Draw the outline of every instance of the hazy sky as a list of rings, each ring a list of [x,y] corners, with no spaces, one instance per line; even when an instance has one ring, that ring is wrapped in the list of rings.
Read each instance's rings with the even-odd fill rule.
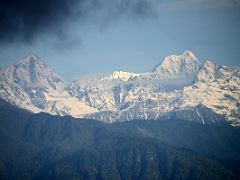
[[[200,60],[210,59],[217,63],[232,66],[240,66],[240,0],[170,0],[166,1],[156,0],[49,0],[26,0],[20,3],[19,0],[1,0],[0,11],[0,67],[4,68],[7,64],[16,62],[28,54],[33,53],[37,55],[47,64],[66,79],[71,80],[81,75],[96,73],[103,73],[118,70],[137,72],[150,71],[156,64],[160,63],[165,56],[173,54],[180,54],[187,50],[193,51]]]

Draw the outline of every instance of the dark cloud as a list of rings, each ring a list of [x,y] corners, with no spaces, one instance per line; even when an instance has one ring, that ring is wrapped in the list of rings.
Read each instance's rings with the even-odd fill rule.
[[[91,23],[89,21],[96,19],[99,21],[111,21],[121,16],[125,16],[129,18],[141,18],[150,15],[152,12],[150,0],[0,0],[0,42],[5,43],[20,42],[29,43],[42,35],[51,34],[58,36],[62,36],[66,39],[64,34],[67,24],[73,22],[80,22],[80,24]]]
[[[38,34],[44,33],[55,30],[56,27],[59,26],[72,15],[72,8],[73,4],[77,3],[77,0],[43,0],[0,0],[0,37],[1,41],[11,42],[16,40],[20,41],[29,42]]]

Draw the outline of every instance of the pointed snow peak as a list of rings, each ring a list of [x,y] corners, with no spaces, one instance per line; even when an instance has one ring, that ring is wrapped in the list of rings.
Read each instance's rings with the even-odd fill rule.
[[[45,66],[45,63],[36,55],[32,53],[32,54],[29,55],[24,58],[17,63],[17,65],[22,64],[39,64],[40,66],[40,64],[44,66]]]
[[[195,54],[191,51],[188,50],[184,52],[181,56],[183,61],[190,63],[202,64],[197,58]]]
[[[9,82],[13,82],[17,84],[24,89],[27,88],[54,88],[52,89],[62,88],[67,83],[61,77],[50,68],[38,57],[34,54],[30,54],[21,60],[17,63],[16,64],[7,66],[5,70],[4,71],[5,76],[7,77]]]
[[[157,74],[155,75],[161,78],[170,78],[188,75],[196,75],[196,74],[202,65],[202,64],[191,51],[186,51],[181,55],[174,55],[168,56],[163,60],[161,64],[157,65],[153,70],[153,73]]]
[[[203,82],[215,79],[218,67],[218,65],[209,60],[208,60],[204,62],[203,66],[200,70],[197,75],[196,81],[200,81]]]
[[[186,50],[182,55],[182,56],[187,57],[191,57],[193,59],[198,61],[195,55],[192,51]]]
[[[172,55],[168,56],[165,58],[164,59],[160,65],[164,64],[168,65],[166,64],[175,63],[192,63],[201,64],[201,63],[197,58],[194,53],[188,50],[183,53],[184,54],[178,55]]]
[[[210,60],[206,60],[203,65],[203,67],[213,67],[217,66],[214,62]]]
[[[36,54],[32,53],[25,58],[27,58],[35,60],[39,60],[39,58]]]

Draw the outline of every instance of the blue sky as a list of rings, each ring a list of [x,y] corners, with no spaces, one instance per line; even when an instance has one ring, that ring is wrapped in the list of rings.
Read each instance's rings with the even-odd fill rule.
[[[110,72],[116,70],[120,70],[136,72],[141,72],[150,71],[156,64],[160,63],[165,56],[173,54],[180,54],[187,50],[193,51],[200,60],[210,59],[219,64],[223,64],[229,66],[240,66],[240,8],[239,1],[212,0],[212,1],[203,0],[195,1],[189,0],[175,1],[171,1],[158,3],[154,2],[153,11],[149,15],[140,18],[136,17],[128,17],[127,14],[113,20],[102,19],[97,17],[93,21],[90,17],[88,22],[80,23],[76,20],[66,24],[64,28],[68,35],[64,38],[60,39],[51,34],[40,33],[38,37],[31,43],[19,42],[1,44],[0,49],[0,67],[3,68],[8,64],[16,62],[25,56],[31,53],[35,53],[59,74],[63,76],[66,80],[72,80],[80,76],[88,74]]]

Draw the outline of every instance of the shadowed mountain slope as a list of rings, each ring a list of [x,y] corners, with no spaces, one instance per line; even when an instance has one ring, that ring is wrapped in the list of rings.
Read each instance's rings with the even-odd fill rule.
[[[106,124],[95,120],[77,119],[67,116],[62,117],[49,115],[44,113],[34,114],[15,107],[3,101],[0,101],[0,179],[224,179],[237,178],[236,172],[230,169],[230,167],[214,159],[235,157],[239,160],[239,150],[237,138],[239,134],[239,129],[228,125],[210,126],[205,126],[200,123],[179,120],[147,121],[135,121],[120,123]],[[199,146],[194,142],[198,138]],[[202,148],[198,149],[201,145],[205,145]],[[221,150],[224,146],[227,150]]]

